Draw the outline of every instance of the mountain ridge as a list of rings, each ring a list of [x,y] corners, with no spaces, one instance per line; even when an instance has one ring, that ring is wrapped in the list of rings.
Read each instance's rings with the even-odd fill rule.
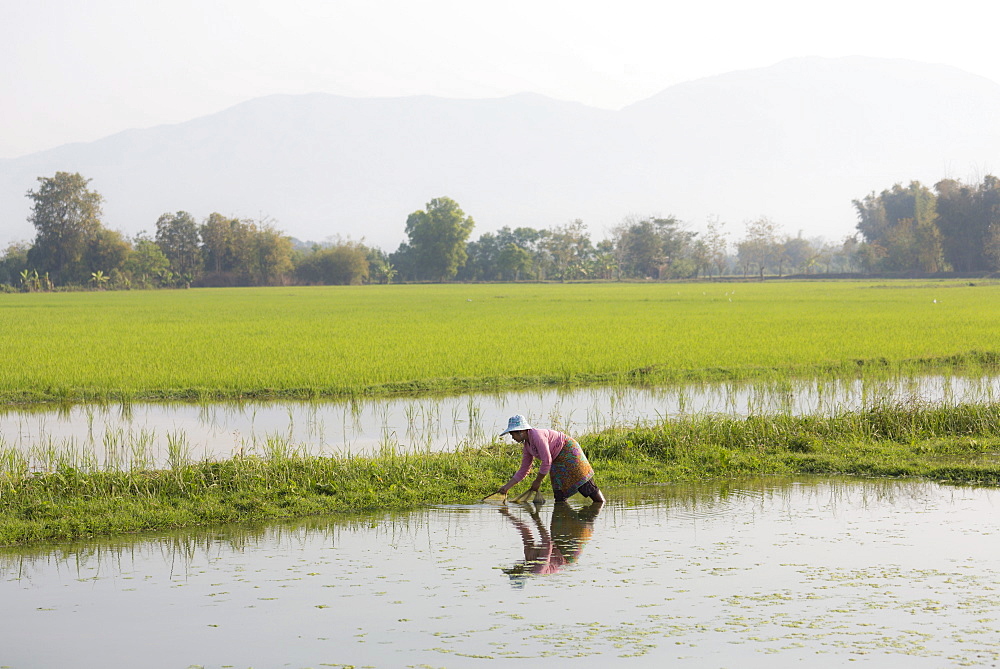
[[[306,240],[348,235],[391,251],[403,240],[406,216],[436,196],[452,196],[478,223],[472,237],[505,225],[547,227],[582,218],[596,239],[627,215],[675,215],[697,227],[718,216],[738,235],[741,222],[766,215],[788,231],[834,238],[852,233],[855,220],[850,200],[916,178],[930,185],[957,169],[987,172],[1000,152],[1000,84],[949,66],[855,57],[844,59],[803,58],[681,83],[615,112],[528,93],[488,99],[458,100],[428,96],[353,98],[323,93],[263,96],[186,122],[123,131],[93,142],[71,144],[0,162],[0,218],[11,239],[31,239],[26,192],[55,171],[81,172],[105,198],[105,225],[130,234],[152,230],[160,213],[187,210],[200,219],[214,211],[244,217],[272,217],[285,233]]]

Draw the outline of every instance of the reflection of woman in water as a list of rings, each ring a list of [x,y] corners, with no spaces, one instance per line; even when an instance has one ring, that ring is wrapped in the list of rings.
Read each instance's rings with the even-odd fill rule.
[[[531,486],[531,490],[537,493],[546,475],[550,475],[555,501],[563,501],[578,492],[599,505],[606,500],[594,481],[594,471],[578,443],[567,435],[554,430],[532,428],[523,416],[515,415],[509,419],[508,427],[501,435],[510,434],[513,439],[522,445],[522,461],[519,470],[496,492],[505,494],[526,476],[535,458],[540,460],[539,470]]]
[[[593,522],[602,506],[594,503],[577,511],[565,502],[557,502],[554,507],[549,528],[545,527],[536,510],[530,514],[539,535],[537,542],[530,526],[512,514],[506,506],[500,508],[500,513],[506,516],[520,532],[523,544],[524,558],[509,569],[504,569],[515,586],[522,587],[526,576],[530,574],[544,575],[556,573],[565,566],[575,563],[592,534]]]

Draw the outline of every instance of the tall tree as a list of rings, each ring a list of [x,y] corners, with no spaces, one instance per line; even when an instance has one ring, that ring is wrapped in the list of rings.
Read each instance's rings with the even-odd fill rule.
[[[988,252],[990,241],[995,235],[994,229],[1000,226],[1000,179],[988,174],[979,185],[967,185],[952,179],[945,179],[934,185],[937,196],[937,226],[940,231],[944,258],[955,269],[961,271],[981,271],[993,269],[995,265]]]
[[[664,254],[653,223],[653,219],[638,219],[630,218],[613,230],[613,234],[619,267],[624,276],[634,278],[659,278],[659,269],[665,260]]]
[[[637,278],[669,278],[691,275],[696,269],[692,246],[696,233],[684,229],[682,222],[672,216],[664,218],[651,217],[643,219],[629,218],[612,232],[619,266],[623,276]]]
[[[368,279],[370,271],[369,250],[360,242],[339,240],[331,246],[313,248],[311,252],[300,257],[295,268],[296,278],[304,283],[323,285],[357,285]]]
[[[797,237],[789,237],[780,242],[780,262],[791,271],[797,270],[809,273],[819,254],[818,248],[802,237],[800,232]],[[783,272],[779,268],[779,275]]]
[[[30,247],[25,243],[11,243],[0,255],[0,284],[5,284],[13,287],[19,283],[19,273],[27,269],[28,265],[28,254]]]
[[[131,245],[120,232],[100,227],[88,242],[84,265],[92,271],[100,271],[109,275],[113,272],[123,270],[132,249]]]
[[[488,232],[481,235],[478,240],[469,242],[466,247],[467,257],[466,263],[459,271],[457,276],[463,280],[479,280],[492,281],[500,278],[499,260],[502,249],[500,240],[501,232],[495,233]]]
[[[226,217],[214,211],[202,224],[199,231],[202,242],[202,250],[206,269],[217,274],[232,271],[236,265],[236,259],[233,253],[233,241],[236,235],[234,229],[240,225],[239,219]]]
[[[246,267],[250,282],[254,285],[280,285],[285,283],[286,277],[293,271],[292,256],[292,246],[290,238],[283,234],[268,220],[246,223],[250,248],[248,249]],[[367,260],[365,256],[365,267],[367,270]]]
[[[86,282],[89,272],[84,262],[88,244],[100,228],[103,197],[98,193],[88,188],[90,181],[78,173],[58,172],[52,177],[41,177],[37,179],[40,185],[37,190],[28,191],[27,195],[32,201],[32,209],[28,219],[36,229],[36,237],[28,259],[35,270],[49,273],[55,283]]]
[[[140,233],[132,242],[132,251],[125,263],[125,270],[137,286],[142,288],[168,285],[171,281],[170,263],[156,242]]]
[[[726,269],[728,261],[728,234],[724,231],[725,224],[716,218],[708,223],[706,231],[700,238],[704,243],[707,250],[707,257],[717,274],[721,276]]]
[[[184,283],[189,284],[196,279],[201,272],[203,264],[200,246],[199,227],[192,215],[184,211],[179,211],[173,214],[166,213],[160,216],[156,223],[155,241],[170,262],[172,272]]]
[[[388,254],[378,247],[368,247],[366,250],[366,257],[368,264],[368,280],[386,284],[392,283],[398,272],[391,262]],[[357,243],[361,246],[361,241]],[[362,278],[362,282],[366,279]]]
[[[619,270],[613,240],[601,240],[595,246],[591,262],[591,276],[605,280],[620,279]]]
[[[525,226],[516,228],[507,235],[501,235],[500,240],[503,247],[512,244],[526,251],[531,257],[531,268],[525,268],[525,277],[530,270],[533,278],[540,280],[545,279],[545,272],[550,263],[548,255],[542,247],[549,233],[545,230]],[[502,233],[510,229],[505,227],[501,231]]]
[[[201,226],[202,252],[208,272],[202,282],[211,285],[281,285],[294,270],[292,260],[293,251],[290,238],[283,234],[267,218],[257,221],[229,218],[213,212]]]
[[[551,276],[564,281],[569,279],[580,278],[586,274],[588,265],[594,251],[589,234],[582,220],[577,219],[567,225],[553,227],[542,244],[552,261],[552,269]]]
[[[406,233],[409,239],[409,246],[414,256],[417,278],[444,281],[454,277],[467,258],[466,247],[467,240],[474,226],[474,220],[465,214],[455,201],[446,197],[440,197],[427,202],[426,209],[410,213],[406,223]]]
[[[746,237],[737,244],[737,254],[746,274],[749,269],[753,269],[763,279],[765,270],[776,265],[780,252],[780,243],[778,239],[778,226],[766,217],[763,217],[746,223]]]
[[[988,174],[983,180],[981,188],[981,204],[983,215],[989,220],[984,238],[984,246],[988,247],[1000,238],[1000,178]],[[989,260],[989,268],[995,270],[1000,268],[1000,262],[987,252]]]
[[[497,265],[501,279],[519,281],[530,269],[532,265],[532,258],[530,253],[524,248],[510,241],[500,252],[497,261]]]
[[[401,242],[396,251],[389,254],[389,262],[396,271],[401,281],[416,280],[416,264],[414,250],[405,242]]]
[[[996,269],[1000,269],[1000,225],[991,229],[990,233],[985,242],[984,248],[986,257],[990,263],[992,268]]]
[[[488,232],[466,245],[467,261],[456,276],[463,280],[517,280],[530,277],[535,278],[542,278],[542,272],[552,264],[552,259],[545,247],[550,232],[527,227],[520,227],[513,230],[505,225],[495,233]]]
[[[897,271],[912,270],[935,272],[945,268],[940,232],[937,227],[936,197],[929,189],[916,181],[912,181],[907,187],[897,184],[877,195],[873,192],[861,200],[853,201],[859,217],[857,228],[869,245],[880,248],[884,253],[878,268]]]

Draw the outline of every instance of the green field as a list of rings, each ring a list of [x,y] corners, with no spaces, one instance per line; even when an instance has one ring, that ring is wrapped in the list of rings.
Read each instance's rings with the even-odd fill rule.
[[[1000,284],[985,282],[771,282],[764,283],[439,285],[26,294],[0,295],[0,403],[165,398],[301,397],[504,388],[543,383],[642,383],[696,379],[790,379],[797,376],[891,375],[934,370],[993,373],[1000,359]],[[140,530],[379,508],[410,508],[431,502],[471,502],[497,487],[517,465],[517,449],[505,441],[453,453],[346,458],[299,456],[295,444],[278,443],[266,457],[239,457],[223,462],[187,462],[179,458],[161,472],[140,466],[117,470],[61,462],[41,471],[0,439],[0,545],[67,539]],[[996,485],[1000,479],[1000,404],[976,406],[881,406],[841,416],[702,416],[579,436],[609,492],[620,486],[700,478],[804,473],[918,477],[957,483]]]
[[[769,283],[435,285],[210,289],[171,291],[0,294],[0,402],[181,398],[298,397],[508,388],[537,383],[622,383],[701,379],[779,378],[813,374],[843,376],[867,370],[894,372],[995,364],[1000,358],[1000,285],[990,282],[946,281],[883,282],[825,281]]]

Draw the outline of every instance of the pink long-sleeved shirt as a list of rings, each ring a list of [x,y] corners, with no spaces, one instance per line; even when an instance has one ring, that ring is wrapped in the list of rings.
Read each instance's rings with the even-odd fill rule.
[[[554,430],[533,428],[528,431],[528,437],[523,446],[523,452],[522,461],[519,469],[509,481],[509,485],[513,485],[521,481],[528,473],[535,457],[540,460],[540,468],[539,473],[543,476],[549,473],[552,462],[562,449],[568,439],[567,435]]]

